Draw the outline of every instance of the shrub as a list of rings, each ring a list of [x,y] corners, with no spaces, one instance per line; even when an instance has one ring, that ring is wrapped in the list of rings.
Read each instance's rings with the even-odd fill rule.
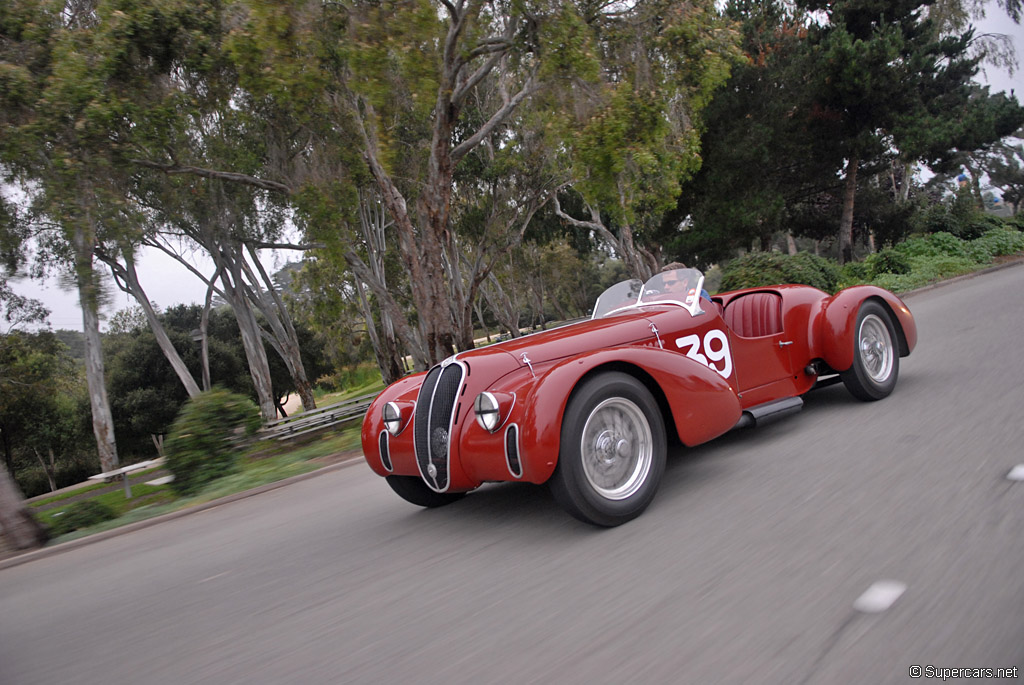
[[[911,258],[918,258],[922,257],[929,258],[945,256],[958,257],[968,257],[966,243],[950,233],[940,232],[926,236],[912,238],[891,249]]]
[[[983,263],[991,261],[992,257],[1011,254],[1024,250],[1024,233],[1003,227],[1001,227],[987,232],[982,236],[970,242],[967,247],[968,254],[972,256],[988,256],[984,259],[975,260]]]
[[[828,292],[834,292],[840,279],[840,268],[832,262],[804,252],[791,256],[775,252],[754,252],[742,256],[730,262],[723,268],[722,289],[728,290],[777,284],[792,283],[809,285]]]
[[[233,471],[237,463],[241,436],[253,434],[260,424],[259,415],[253,403],[243,396],[221,389],[214,389],[189,400],[184,406],[172,426],[165,446],[167,467],[173,474],[172,489],[179,494],[192,494],[208,483]]]
[[[866,282],[871,280],[872,275],[866,262],[849,262],[841,267],[840,283],[846,285]]]
[[[58,536],[80,529],[89,527],[117,517],[117,512],[108,505],[100,501],[88,499],[73,503],[65,509],[63,515],[56,519],[50,530],[51,535]]]
[[[878,275],[883,273],[900,275],[910,273],[912,267],[910,258],[903,253],[891,248],[886,248],[879,252],[870,256],[865,260],[865,264],[868,274],[868,278],[873,278]]]

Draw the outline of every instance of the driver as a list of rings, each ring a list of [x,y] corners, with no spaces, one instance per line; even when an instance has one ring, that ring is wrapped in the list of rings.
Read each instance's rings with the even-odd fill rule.
[[[688,267],[683,262],[672,262],[663,267],[660,272],[665,274],[662,279],[662,283],[666,293],[686,293],[688,286],[688,281],[679,279],[678,274],[672,273],[666,273],[675,271],[679,269],[687,269]],[[710,294],[702,287],[700,296],[710,301]]]

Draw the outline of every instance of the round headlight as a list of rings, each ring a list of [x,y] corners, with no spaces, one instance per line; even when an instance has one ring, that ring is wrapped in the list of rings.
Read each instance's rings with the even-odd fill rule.
[[[392,402],[387,402],[382,409],[382,417],[385,428],[392,436],[397,436],[402,428],[402,418],[400,409],[396,403]]]
[[[483,392],[478,395],[474,402],[474,407],[477,423],[487,431],[492,432],[499,426],[500,415],[500,411],[498,402],[494,395],[488,392]]]

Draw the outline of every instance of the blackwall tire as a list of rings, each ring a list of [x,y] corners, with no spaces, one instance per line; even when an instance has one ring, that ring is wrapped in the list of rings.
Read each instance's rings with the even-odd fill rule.
[[[863,401],[874,401],[887,397],[894,389],[897,383],[899,367],[899,343],[890,314],[884,307],[876,302],[869,301],[863,304],[858,313],[854,339],[854,358],[851,368],[841,373],[840,377],[852,395]]]
[[[585,522],[604,527],[620,525],[640,515],[654,498],[664,472],[666,457],[666,438],[663,418],[655,399],[642,383],[627,373],[607,372],[590,378],[575,391],[566,410],[562,426],[559,459],[549,486],[557,502],[573,516]]]
[[[450,504],[464,497],[466,493],[439,493],[431,489],[421,478],[414,476],[391,475],[386,477],[387,484],[401,497],[412,504],[428,508],[434,508]]]

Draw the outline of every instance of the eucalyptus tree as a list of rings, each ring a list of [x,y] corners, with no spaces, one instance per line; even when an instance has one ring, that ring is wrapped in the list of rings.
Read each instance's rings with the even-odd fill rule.
[[[657,230],[661,214],[674,204],[684,181],[699,169],[702,113],[740,55],[737,46],[739,35],[732,22],[722,17],[712,1],[683,2],[661,0],[624,6],[616,3],[594,5],[581,18],[588,30],[576,26],[572,38],[586,45],[577,62],[586,78],[567,91],[574,107],[560,132],[571,174],[564,185],[583,199],[583,219],[565,211],[556,196],[555,212],[570,225],[592,233],[613,247],[633,276],[646,280],[661,262],[660,247],[651,239]]]
[[[95,246],[122,232],[125,202],[122,190],[123,174],[110,150],[110,141],[118,122],[131,105],[106,88],[106,78],[116,71],[116,59],[103,59],[95,47],[111,38],[116,48],[117,37],[104,33],[95,3],[82,2],[64,6],[45,3],[13,0],[0,13],[0,61],[4,65],[0,95],[0,159],[28,197],[30,221],[41,228],[40,242],[45,255],[62,271],[74,277],[83,314],[87,376],[94,432],[103,469],[108,470],[119,464],[105,383],[99,331],[99,311],[102,297],[99,272],[95,269]]]
[[[631,219],[651,201],[671,197],[675,180],[661,181],[696,165],[693,122],[712,88],[723,79],[732,35],[717,22],[713,3],[493,2],[463,0],[438,2],[356,2],[334,5],[300,2],[248,7],[232,40],[245,87],[263,96],[293,91],[293,85],[313,102],[295,128],[310,130],[326,122],[337,147],[357,151],[359,160],[347,160],[345,172],[356,188],[371,184],[390,217],[393,243],[405,269],[414,306],[414,331],[400,332],[420,368],[471,344],[471,313],[480,288],[496,260],[519,241],[530,217],[559,184],[580,183],[594,203],[610,203],[610,212]],[[499,166],[513,154],[528,160],[536,136],[542,135],[547,153],[571,147],[574,173],[566,177],[517,174],[506,185],[460,180],[460,172],[480,163]],[[344,257],[395,320],[403,310],[354,249]],[[348,210],[348,219],[313,228],[319,241],[333,230],[345,242],[355,233],[355,211]],[[470,215],[478,219],[476,234],[462,232]],[[516,198],[507,192],[526,180]]]

